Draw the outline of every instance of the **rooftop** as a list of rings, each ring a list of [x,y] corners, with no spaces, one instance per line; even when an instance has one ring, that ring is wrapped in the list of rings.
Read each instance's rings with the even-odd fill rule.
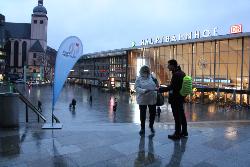
[[[193,43],[202,42],[217,41],[227,39],[232,39],[244,37],[250,37],[250,32],[243,32],[245,33],[231,34],[224,35],[205,37],[196,39],[182,40],[177,41],[173,42],[167,42],[154,44],[139,46],[118,49],[105,51],[97,52],[92,53],[84,54],[82,58],[85,59],[91,58],[106,57],[118,55],[123,55],[127,53],[127,51],[139,49],[148,48],[152,48],[156,47],[167,46],[176,45]]]

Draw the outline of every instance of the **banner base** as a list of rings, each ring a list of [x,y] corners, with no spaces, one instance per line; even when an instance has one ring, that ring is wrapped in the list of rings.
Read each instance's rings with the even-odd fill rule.
[[[64,124],[59,123],[55,123],[51,124],[52,123],[47,123],[43,125],[42,128],[43,129],[62,129],[63,125]]]

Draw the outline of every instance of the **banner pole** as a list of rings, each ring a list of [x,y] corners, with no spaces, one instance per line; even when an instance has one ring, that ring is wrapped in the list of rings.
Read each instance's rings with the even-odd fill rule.
[[[51,124],[49,123],[43,125],[42,129],[62,129],[62,124],[60,123],[55,123],[54,125],[54,118],[53,120],[54,110],[54,84],[52,87],[52,113],[51,120],[52,120]]]
[[[52,109],[52,128],[53,126],[54,120],[53,117],[54,106]]]
[[[52,92],[52,118],[51,116],[52,122],[52,128],[53,126],[54,120],[53,119],[54,105],[54,83],[53,81]]]

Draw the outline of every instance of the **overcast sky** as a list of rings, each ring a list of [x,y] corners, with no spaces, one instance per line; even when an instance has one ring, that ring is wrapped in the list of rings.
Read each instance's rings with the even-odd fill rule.
[[[130,47],[133,40],[139,46],[142,39],[160,37],[168,35],[176,35],[180,33],[186,33],[197,30],[212,29],[217,25],[219,34],[220,35],[228,34],[231,25],[242,23],[244,32],[250,32],[250,1],[248,0],[159,0],[44,0],[44,5],[48,12],[48,45],[57,50],[64,39],[69,36],[77,36],[81,39],[84,46],[84,54],[93,52],[110,50]],[[30,23],[33,8],[38,4],[37,0],[0,0],[0,13],[4,15],[7,22],[26,23]]]

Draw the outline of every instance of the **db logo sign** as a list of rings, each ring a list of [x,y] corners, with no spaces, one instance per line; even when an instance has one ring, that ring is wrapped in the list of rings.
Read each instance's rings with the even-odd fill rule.
[[[231,34],[240,33],[242,33],[242,24],[239,24],[231,26],[230,31]]]

